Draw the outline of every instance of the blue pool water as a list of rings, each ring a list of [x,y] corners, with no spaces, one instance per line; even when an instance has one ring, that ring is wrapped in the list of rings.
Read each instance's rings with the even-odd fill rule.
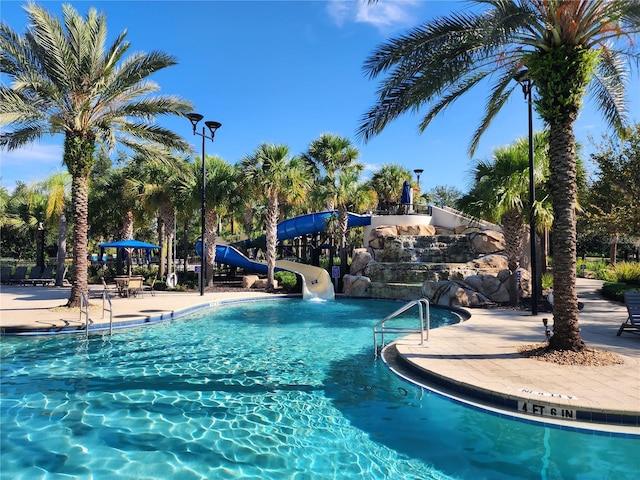
[[[350,300],[330,302],[307,302],[299,300],[276,300],[216,308],[180,321],[103,336],[69,336],[38,338],[3,338],[1,345],[0,439],[2,448],[0,474],[3,479],[314,479],[625,479],[638,478],[640,441],[548,428],[483,413],[405,383],[373,357],[372,325],[399,306],[393,302]]]

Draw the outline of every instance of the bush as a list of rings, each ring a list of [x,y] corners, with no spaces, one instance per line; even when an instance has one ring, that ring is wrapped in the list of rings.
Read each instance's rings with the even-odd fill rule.
[[[602,288],[603,296],[608,299],[617,301],[624,302],[624,292],[630,290],[635,290],[631,285],[627,283],[617,282],[605,282]]]
[[[287,292],[291,292],[295,290],[298,284],[298,279],[297,275],[292,272],[286,271],[278,271],[274,273],[274,277],[277,281],[279,286]]]
[[[605,280],[613,282],[619,282],[631,284],[640,285],[640,263],[636,262],[620,262],[606,271]]]

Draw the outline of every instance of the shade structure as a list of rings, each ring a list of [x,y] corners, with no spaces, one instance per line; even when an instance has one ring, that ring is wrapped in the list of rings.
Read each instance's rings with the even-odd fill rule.
[[[127,254],[125,256],[128,269],[128,274],[131,275],[132,271],[131,255],[134,250],[139,249],[147,250],[147,258],[150,259],[150,249],[159,249],[160,246],[153,244],[132,239],[127,239],[125,240],[121,240],[110,242],[100,244],[101,252],[100,258],[102,258],[103,249],[110,248],[123,249]]]
[[[118,248],[141,249],[159,249],[160,246],[153,244],[132,239],[125,240],[121,240],[99,244],[101,248]]]
[[[407,204],[405,205],[411,204],[411,199],[410,190],[411,188],[408,181],[404,180],[403,188],[401,198],[401,204]]]

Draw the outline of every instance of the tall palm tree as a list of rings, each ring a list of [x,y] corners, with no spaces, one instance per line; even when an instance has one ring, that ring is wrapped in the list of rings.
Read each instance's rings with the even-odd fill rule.
[[[385,164],[377,171],[372,175],[371,184],[377,193],[380,200],[380,208],[384,210],[390,211],[393,204],[399,203],[401,197],[403,186],[405,180],[411,179],[411,174],[409,170],[401,165],[393,164]]]
[[[523,254],[523,244],[525,229],[525,220],[531,210],[529,202],[529,175],[528,138],[518,138],[514,144],[494,149],[492,158],[487,161],[478,161],[472,172],[473,182],[470,191],[460,198],[457,205],[464,212],[482,219],[501,224],[505,238],[505,250],[510,274],[509,291],[511,304],[516,305],[519,300],[516,272],[520,265],[520,260]],[[534,168],[533,176],[535,184],[538,185],[545,181],[544,173],[548,168],[547,144],[544,133],[537,133],[535,137]]]
[[[56,286],[62,286],[64,283],[65,263],[66,257],[67,221],[66,212],[69,198],[71,179],[70,175],[66,172],[60,172],[50,176],[44,181],[42,185],[47,194],[47,204],[45,217],[47,221],[56,222],[58,225],[58,244],[56,262]]]
[[[205,285],[213,286],[215,255],[215,247],[219,215],[224,215],[232,193],[235,188],[235,181],[236,177],[234,167],[223,159],[217,156],[206,156],[205,162],[206,170],[206,205],[205,218],[206,222],[205,243],[206,252],[201,252],[205,255],[206,269]],[[194,182],[191,197],[192,204],[200,204],[202,196],[202,187],[201,182]],[[201,166],[201,159],[192,164],[192,174],[194,179],[198,177]]]
[[[307,152],[303,154],[303,158],[312,170],[316,177],[320,179],[318,189],[325,196],[326,208],[331,211],[338,209],[339,250],[342,270],[346,269],[347,212],[346,203],[348,199],[347,191],[354,189],[359,175],[365,166],[357,161],[359,152],[346,137],[329,134],[322,134],[319,138],[311,142]]]
[[[336,208],[335,201],[336,190],[339,188],[338,181],[339,172],[351,168],[363,168],[361,164],[357,163],[358,151],[346,137],[328,134],[322,134],[318,139],[312,141],[307,151],[302,156],[312,170],[314,174],[323,184],[326,197],[326,209],[333,210]]]
[[[0,85],[0,125],[6,127],[0,135],[0,147],[11,150],[37,140],[46,135],[64,134],[63,161],[72,177],[73,233],[73,260],[74,280],[67,306],[79,306],[82,293],[87,293],[88,181],[97,144],[113,149],[117,142],[134,151],[145,152],[155,149],[157,144],[186,151],[189,147],[178,135],[151,122],[156,115],[180,115],[192,110],[190,103],[176,97],[150,95],[159,88],[147,78],[158,71],[175,64],[174,58],[161,52],[137,53],[125,58],[129,45],[124,31],[107,47],[106,16],[91,8],[83,19],[71,5],[62,6],[64,23],[50,15],[43,7],[30,3],[25,8],[30,21],[27,31],[21,36],[5,23],[0,24],[0,72],[13,81],[12,86]]]
[[[372,78],[389,71],[382,83],[376,105],[363,115],[359,134],[366,140],[381,132],[388,123],[407,111],[427,109],[419,128],[423,131],[437,115],[475,86],[491,84],[485,115],[472,138],[470,149],[472,154],[481,136],[517,86],[515,79],[532,80],[535,90],[534,105],[549,131],[551,191],[554,214],[554,233],[552,243],[554,255],[554,333],[550,343],[552,349],[581,351],[584,347],[579,328],[576,282],[576,172],[574,127],[587,87],[591,87],[598,106],[611,126],[623,133],[626,110],[624,87],[628,78],[625,60],[639,58],[631,47],[625,52],[623,41],[640,32],[640,2],[633,0],[475,0],[478,6],[485,7],[482,14],[469,10],[433,20],[379,47],[366,61],[364,68]]]
[[[253,154],[244,157],[241,162],[240,171],[240,178],[260,191],[267,205],[265,226],[266,234],[267,290],[273,291],[274,287],[274,279],[277,241],[277,228],[279,213],[279,201],[286,192],[295,188],[299,191],[305,191],[309,186],[309,177],[305,165],[299,158],[290,156],[289,147],[283,144],[272,144],[262,143]]]

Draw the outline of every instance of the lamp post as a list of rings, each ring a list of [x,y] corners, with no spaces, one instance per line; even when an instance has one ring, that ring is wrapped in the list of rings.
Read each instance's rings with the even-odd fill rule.
[[[201,133],[196,131],[197,125],[204,117],[200,114],[196,113],[188,113],[186,116],[192,124],[193,134],[202,137],[202,155],[201,178],[201,184],[202,188],[201,193],[201,249],[200,296],[204,295],[204,286],[206,279],[206,262],[205,258],[206,252],[205,236],[206,228],[206,175],[205,152],[205,140],[208,139],[213,142],[216,130],[221,127],[222,123],[215,121],[205,121]],[[205,125],[210,131],[210,136],[206,135]]]
[[[529,180],[530,226],[530,245],[531,267],[532,303],[532,315],[538,315],[539,284],[538,283],[536,245],[535,220],[535,189],[534,166],[534,151],[533,128],[532,95],[533,80],[528,76],[528,70],[524,69],[515,76],[515,80],[522,86],[523,93],[528,106],[528,146]]]
[[[420,177],[424,170],[422,169],[415,169],[413,170],[416,175],[417,179],[418,186],[420,189]]]
[[[420,192],[420,177],[424,170],[422,169],[415,169],[413,170],[416,175],[417,179],[418,192]],[[414,209],[417,213],[417,207],[416,209],[414,205]]]

